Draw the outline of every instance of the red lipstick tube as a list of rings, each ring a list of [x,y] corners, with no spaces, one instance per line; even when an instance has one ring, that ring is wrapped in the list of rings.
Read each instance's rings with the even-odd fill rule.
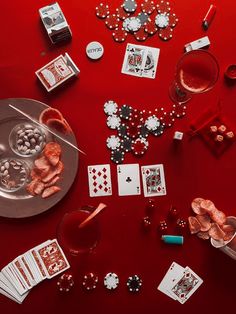
[[[206,30],[210,27],[209,26],[213,19],[215,15],[216,11],[216,6],[214,5],[210,5],[210,7],[203,20],[202,25],[203,29]]]

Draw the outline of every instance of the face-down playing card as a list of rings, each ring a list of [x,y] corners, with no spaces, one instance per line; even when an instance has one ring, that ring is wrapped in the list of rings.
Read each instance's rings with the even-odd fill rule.
[[[141,193],[140,179],[139,164],[128,164],[126,165],[119,165],[117,166],[118,186],[118,193],[120,196],[131,195],[140,195]]]
[[[88,166],[88,171],[89,191],[90,197],[104,196],[108,196],[112,195],[111,175],[110,174],[110,166],[109,164],[105,164],[103,165],[96,165]]]
[[[142,175],[143,186],[144,192],[144,196],[147,197],[159,196],[166,195],[166,189],[164,173],[164,169],[162,164],[156,164],[158,165],[143,166],[141,167]]]

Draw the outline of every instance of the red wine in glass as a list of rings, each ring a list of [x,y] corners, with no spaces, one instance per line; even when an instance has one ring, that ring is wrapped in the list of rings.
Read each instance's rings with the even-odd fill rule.
[[[62,247],[67,251],[73,255],[78,255],[81,253],[87,253],[93,250],[96,246],[99,240],[100,236],[100,232],[98,222],[96,218],[92,219],[88,224],[81,228],[79,226],[91,213],[93,208],[87,206],[78,210],[70,212],[65,214],[60,223],[57,232],[58,240]]]
[[[184,103],[191,99],[191,95],[205,92],[211,89],[215,84],[218,78],[219,74],[219,68],[218,63],[214,56],[207,51],[198,49],[200,50],[193,50],[184,54],[179,61],[176,67],[175,80],[170,88],[170,96],[173,101],[179,103]]]

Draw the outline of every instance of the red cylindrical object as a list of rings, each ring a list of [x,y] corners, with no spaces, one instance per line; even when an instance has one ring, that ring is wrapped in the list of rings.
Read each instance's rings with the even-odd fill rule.
[[[216,11],[216,7],[215,5],[211,5],[203,20],[202,25],[205,31],[206,30],[207,30],[215,15]]]

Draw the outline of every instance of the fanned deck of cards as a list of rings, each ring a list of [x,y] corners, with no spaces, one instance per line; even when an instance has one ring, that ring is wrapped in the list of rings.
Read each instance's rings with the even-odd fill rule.
[[[0,293],[13,300],[21,304],[32,288],[45,279],[50,279],[69,268],[70,266],[63,252],[56,239],[52,240],[49,240],[29,250],[15,259],[2,269],[0,273]]]
[[[173,262],[159,285],[157,289],[165,294],[174,300],[176,300],[183,304],[187,301],[200,286],[204,282],[191,268],[187,267],[184,268],[175,262]]]

